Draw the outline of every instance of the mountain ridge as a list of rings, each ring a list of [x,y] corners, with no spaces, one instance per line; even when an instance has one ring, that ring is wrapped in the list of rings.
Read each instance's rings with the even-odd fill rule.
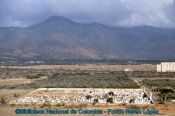
[[[154,58],[175,58],[174,54],[175,50],[174,43],[175,45],[175,29],[158,28],[148,26],[132,27],[111,27],[106,25],[95,23],[78,23],[64,17],[58,16],[53,16],[40,23],[27,27],[0,27],[0,56],[14,56],[32,58],[36,57],[57,59],[68,58],[90,58],[94,59],[99,58],[147,58],[149,59]]]

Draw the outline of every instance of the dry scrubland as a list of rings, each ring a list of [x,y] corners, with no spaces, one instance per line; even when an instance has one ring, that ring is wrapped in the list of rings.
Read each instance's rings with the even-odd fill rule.
[[[75,65],[42,65],[26,66],[13,66],[8,68],[21,69],[39,69],[37,70],[42,69],[52,69],[54,68],[68,70],[103,70],[118,71],[122,71],[126,68],[129,68],[133,70],[134,71],[147,71],[156,70],[156,65],[149,64],[137,65],[116,65],[100,64],[82,64],[78,65],[79,64]]]
[[[149,88],[154,87],[162,87],[163,84],[165,88],[166,87],[170,87],[175,88],[175,82],[174,84],[175,77],[175,73],[157,73],[155,65],[110,65],[105,64],[105,65],[100,64],[96,65],[92,64],[85,64],[81,65],[47,65],[25,66],[17,66],[2,68],[0,68],[0,99],[1,103],[0,110],[0,114],[3,116],[14,116],[14,110],[18,107],[32,108],[30,107],[42,108],[36,105],[30,106],[14,106],[8,105],[8,102],[13,100],[26,94],[38,88],[43,87],[72,87],[76,87],[80,88],[84,87],[111,88],[138,88],[143,85]],[[164,116],[175,116],[175,104],[171,104],[158,104],[146,106],[129,106],[106,104],[107,105],[94,104],[96,105],[88,104],[90,105],[74,104],[70,104],[54,106],[46,106],[46,108],[50,107],[51,108],[62,109],[74,107],[72,108],[102,108],[106,109],[111,108],[139,108],[143,109],[143,107],[153,107],[160,110],[160,113]],[[122,71],[126,68],[132,69],[132,72],[126,72]]]

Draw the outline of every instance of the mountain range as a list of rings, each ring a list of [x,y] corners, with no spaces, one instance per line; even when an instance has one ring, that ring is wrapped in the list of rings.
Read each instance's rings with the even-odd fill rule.
[[[147,59],[158,58],[175,58],[175,29],[161,28],[152,27],[148,26],[126,27],[113,27],[101,24],[95,23],[78,23],[64,17],[58,16],[53,16],[40,23],[27,27],[0,27],[0,56],[14,57],[29,58],[42,58],[55,59],[74,58],[78,58],[82,59],[87,58],[93,59],[106,58],[118,58],[123,59],[132,58],[136,59],[143,58]]]

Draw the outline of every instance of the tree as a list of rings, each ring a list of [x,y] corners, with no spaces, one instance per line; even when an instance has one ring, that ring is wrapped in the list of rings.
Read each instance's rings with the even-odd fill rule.
[[[1,97],[0,102],[2,105],[6,105],[7,103],[6,99],[3,97]]]
[[[164,89],[160,89],[160,96],[163,101],[166,101],[167,100],[167,96],[168,97],[174,93],[174,91],[172,89],[168,88],[162,88]]]

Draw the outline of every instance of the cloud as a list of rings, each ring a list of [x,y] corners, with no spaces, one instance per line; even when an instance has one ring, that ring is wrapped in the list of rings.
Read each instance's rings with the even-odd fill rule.
[[[167,8],[169,8],[171,4],[172,5],[174,1],[172,0],[156,0],[152,1],[148,0],[134,0],[134,2],[130,0],[122,0],[125,4],[127,9],[128,9],[132,12],[127,19],[126,19],[119,21],[119,25],[126,26],[144,25],[154,26],[159,27],[159,26],[166,27],[174,27],[174,23],[171,19],[171,18],[172,17],[167,15],[169,11],[167,11]],[[169,12],[174,12],[173,10]]]
[[[175,7],[174,0],[131,0],[85,0],[0,0],[0,26],[26,26],[34,24],[40,22],[44,20],[50,16],[57,15],[66,17],[78,22],[95,22],[113,26],[131,26],[146,25],[160,27],[174,27],[175,21],[174,22],[175,17],[174,15]]]

